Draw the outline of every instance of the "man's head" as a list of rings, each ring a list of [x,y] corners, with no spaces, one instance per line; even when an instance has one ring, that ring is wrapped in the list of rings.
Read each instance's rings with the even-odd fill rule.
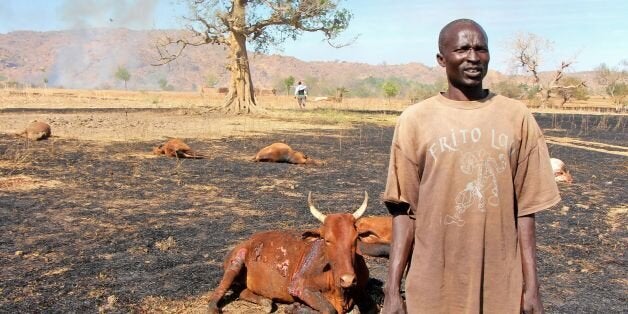
[[[298,81],[298,85],[301,85],[303,83],[300,81]]]
[[[485,32],[481,26],[473,20],[465,19],[459,19],[451,22],[442,29],[439,36],[439,52],[437,55],[437,62],[443,67],[445,67],[450,88],[458,89],[464,92],[473,91],[482,91],[482,81],[487,73],[490,56],[488,46],[488,38]]]

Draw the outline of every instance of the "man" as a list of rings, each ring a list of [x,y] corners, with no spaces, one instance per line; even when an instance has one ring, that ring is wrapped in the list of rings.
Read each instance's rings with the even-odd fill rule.
[[[295,89],[295,98],[297,98],[299,108],[304,109],[305,107],[306,100],[307,96],[307,86],[301,83],[303,82],[299,81]]]
[[[448,90],[408,108],[399,116],[392,143],[388,176],[384,200],[393,217],[393,236],[388,277],[385,289],[384,313],[538,313],[543,313],[536,268],[535,212],[551,207],[561,200],[550,167],[548,150],[541,131],[530,111],[521,102],[493,94],[481,86],[490,60],[487,35],[481,26],[472,20],[462,19],[451,22],[442,29],[439,38],[438,64],[445,68],[448,81]],[[408,265],[405,286],[405,303],[400,292],[401,280]]]

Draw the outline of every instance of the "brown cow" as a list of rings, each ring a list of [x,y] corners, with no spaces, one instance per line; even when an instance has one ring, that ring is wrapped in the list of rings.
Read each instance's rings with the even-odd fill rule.
[[[565,164],[562,160],[555,158],[550,158],[550,160],[554,174],[556,183],[557,182],[565,182],[570,184],[573,182],[573,178],[570,173]]]
[[[170,157],[201,159],[207,157],[194,151],[184,142],[180,139],[175,138],[167,141],[165,143],[153,148],[153,153],[159,155],[164,154]]]
[[[299,301],[322,313],[346,313],[356,304],[361,308],[374,306],[372,301],[364,291],[369,275],[368,269],[362,256],[355,253],[358,235],[355,225],[356,221],[366,210],[368,198],[367,192],[361,206],[352,214],[323,214],[313,205],[310,192],[308,200],[310,212],[323,224],[317,229],[303,232],[297,231],[270,231],[258,233],[235,247],[227,256],[224,262],[224,275],[218,287],[214,290],[208,306],[210,313],[219,313],[218,304],[235,279],[241,282],[245,288],[240,294],[239,298],[262,305],[268,313],[272,308],[272,301],[291,303]]]
[[[41,140],[46,139],[51,136],[51,130],[50,126],[46,123],[39,121],[35,120],[27,125],[26,129],[22,132],[17,135],[23,136],[31,140]]]
[[[254,161],[259,162],[282,162],[294,164],[319,164],[319,162],[309,157],[301,152],[293,150],[290,146],[284,143],[274,143],[261,149],[254,157]]]
[[[358,249],[362,254],[377,257],[389,257],[390,247],[392,239],[392,216],[372,216],[370,217],[363,217],[357,220],[356,226],[359,236]]]

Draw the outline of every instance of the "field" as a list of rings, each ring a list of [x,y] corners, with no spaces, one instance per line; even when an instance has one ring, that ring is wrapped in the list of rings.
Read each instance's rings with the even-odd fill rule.
[[[202,98],[193,93],[126,92],[50,90],[2,91],[0,95],[0,313],[48,312],[53,313],[202,312],[210,293],[222,276],[222,259],[231,246],[257,231],[282,228],[310,228],[317,224],[307,209],[307,193],[312,190],[318,208],[328,212],[353,211],[361,202],[364,190],[371,196],[366,215],[386,214],[381,198],[395,118],[407,104],[399,100],[390,104],[384,99],[347,99],[344,103],[310,102],[306,111],[299,111],[292,97],[261,98],[268,111],[254,116],[224,116],[205,109],[220,103],[220,97]],[[626,192],[628,160],[627,116],[576,111],[534,113],[548,140],[551,154],[567,163],[576,181],[570,185],[560,184],[563,202],[537,216],[538,258],[544,304],[548,313],[624,313],[628,311],[627,238],[628,197]],[[313,157],[326,161],[322,166],[304,166],[250,162],[257,149],[275,141],[284,141]],[[151,149],[169,137],[181,137],[195,149],[210,156],[205,160],[179,160],[151,155]],[[54,136],[46,141],[30,142],[12,135],[34,118],[50,122]],[[367,258],[371,273],[368,291],[381,305],[387,259]],[[259,308],[230,296],[225,304],[225,313],[257,313]],[[282,314],[285,307],[279,306],[275,311]]]

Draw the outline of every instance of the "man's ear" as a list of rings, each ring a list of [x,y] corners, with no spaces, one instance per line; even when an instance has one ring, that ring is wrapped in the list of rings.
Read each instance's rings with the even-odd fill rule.
[[[321,234],[319,229],[314,229],[312,230],[308,230],[303,232],[302,235],[302,239],[308,241],[312,241],[317,240],[321,238]]]
[[[443,56],[440,52],[436,54],[436,58],[437,62],[441,67],[445,67],[445,61]]]

